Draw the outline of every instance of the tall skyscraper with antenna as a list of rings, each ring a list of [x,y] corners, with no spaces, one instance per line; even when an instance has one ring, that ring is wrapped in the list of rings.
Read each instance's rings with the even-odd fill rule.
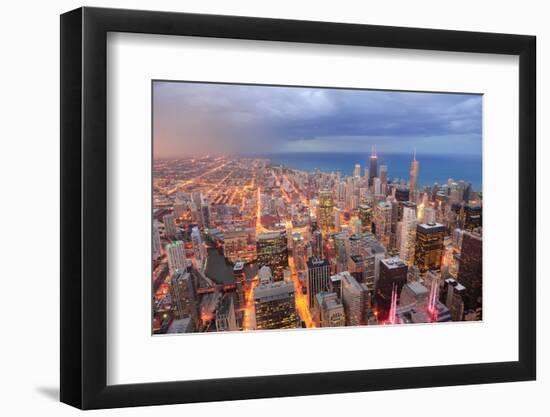
[[[410,171],[410,192],[412,193],[416,191],[417,185],[419,167],[419,163],[416,159],[416,149],[415,147],[413,157],[413,161],[411,162]]]
[[[378,176],[378,157],[376,153],[376,149],[374,145],[373,145],[371,154],[370,159],[369,180],[369,186],[373,186],[373,179]]]

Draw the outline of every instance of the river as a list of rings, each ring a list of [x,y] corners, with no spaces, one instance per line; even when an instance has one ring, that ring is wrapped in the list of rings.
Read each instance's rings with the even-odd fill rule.
[[[234,283],[233,270],[233,264],[227,262],[220,250],[215,248],[208,248],[208,257],[206,271],[205,270],[206,275],[217,283]],[[254,262],[253,264],[247,264],[245,268],[246,275],[248,280],[255,276],[258,270],[257,266]]]

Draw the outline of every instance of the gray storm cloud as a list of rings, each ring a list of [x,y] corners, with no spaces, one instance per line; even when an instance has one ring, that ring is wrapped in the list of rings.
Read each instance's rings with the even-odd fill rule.
[[[380,151],[395,152],[410,152],[411,142],[421,151],[435,153],[481,153],[482,95],[427,93],[266,86],[155,81],[153,88],[153,128],[155,157],[176,157],[209,154],[262,154],[282,152],[345,152],[366,151],[375,143]]]

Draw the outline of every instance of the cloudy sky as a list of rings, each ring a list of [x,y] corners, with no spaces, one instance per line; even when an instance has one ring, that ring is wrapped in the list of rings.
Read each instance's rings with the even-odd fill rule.
[[[410,153],[416,146],[418,153],[467,154],[481,155],[482,117],[482,96],[476,95],[422,93],[289,87],[280,87],[155,81],[153,87],[153,128],[155,157],[175,157],[210,154],[258,154],[304,152],[369,152],[373,144],[379,152]]]

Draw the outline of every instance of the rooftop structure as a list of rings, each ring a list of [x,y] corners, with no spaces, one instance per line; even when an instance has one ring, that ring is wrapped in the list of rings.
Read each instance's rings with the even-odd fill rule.
[[[168,328],[166,333],[170,334],[187,333],[194,331],[193,320],[189,317],[184,318],[172,320]]]
[[[272,276],[271,269],[267,266],[262,266],[259,271],[258,274],[259,279],[261,284],[268,283],[272,281]]]
[[[417,230],[420,230],[424,232],[431,233],[444,232],[446,227],[442,224],[438,223],[432,223],[434,222],[430,223],[422,223],[417,225]]]
[[[256,325],[257,329],[275,329],[294,328],[298,326],[298,317],[296,311],[296,306],[294,290],[294,285],[290,282],[279,281],[271,283],[262,284],[254,289],[254,298]]]
[[[382,260],[381,261],[387,269],[393,269],[402,268],[408,266],[398,257],[392,257],[394,258],[390,258]]]
[[[245,266],[245,262],[241,261],[239,261],[235,263],[233,269],[234,273],[240,273],[244,270]]]

